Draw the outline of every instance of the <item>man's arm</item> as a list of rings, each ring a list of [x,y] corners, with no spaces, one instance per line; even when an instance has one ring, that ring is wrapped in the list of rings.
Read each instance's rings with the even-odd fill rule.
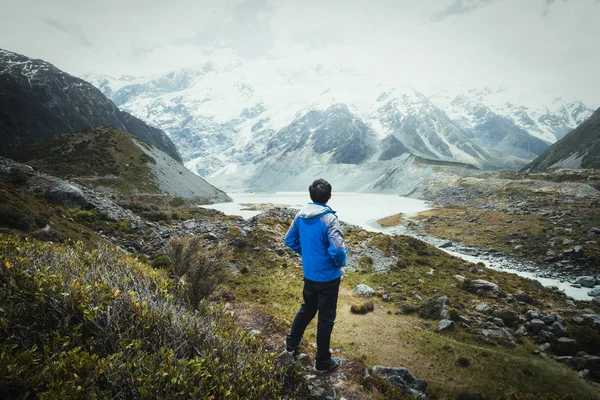
[[[327,218],[328,234],[330,244],[328,250],[330,255],[338,266],[342,267],[346,265],[346,252],[343,234],[341,228],[338,218],[332,214],[328,214]]]
[[[285,240],[286,245],[293,250],[299,254],[302,255],[301,251],[301,247],[298,227],[296,223],[297,217],[296,215],[286,235]]]

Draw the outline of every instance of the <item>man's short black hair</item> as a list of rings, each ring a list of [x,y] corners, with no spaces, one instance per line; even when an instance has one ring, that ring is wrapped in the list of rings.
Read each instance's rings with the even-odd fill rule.
[[[331,192],[332,188],[330,184],[326,180],[322,179],[317,179],[309,186],[309,190],[310,196],[313,202],[318,203],[326,204],[329,200],[331,196]]]

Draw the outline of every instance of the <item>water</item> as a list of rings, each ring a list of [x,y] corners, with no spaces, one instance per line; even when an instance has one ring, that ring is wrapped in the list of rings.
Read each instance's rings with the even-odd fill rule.
[[[438,246],[447,241],[431,237],[423,236],[417,236],[404,228],[383,228],[377,224],[376,220],[399,213],[409,217],[433,208],[429,202],[395,195],[334,192],[328,204],[337,214],[340,219],[347,223],[359,226],[369,231],[393,234],[402,234],[414,236],[431,244]],[[298,209],[311,201],[307,192],[286,192],[264,193],[240,192],[242,193],[228,193],[234,202],[208,205],[202,207],[219,210],[229,215],[238,215],[248,219],[256,215],[260,214],[260,210],[247,210],[247,205],[267,204],[280,205]],[[537,280],[543,285],[549,287],[553,286],[557,287],[566,294],[578,300],[591,300],[587,293],[591,288],[572,288],[569,283],[555,279],[538,277],[535,272],[519,270],[510,268],[511,260],[504,258],[491,261],[450,250],[442,249],[448,253],[474,263],[481,262],[490,268]]]
[[[400,213],[409,216],[414,216],[420,212],[433,208],[429,202],[395,195],[334,192],[328,204],[337,214],[340,219],[347,223],[359,226],[370,231],[384,232],[387,230],[379,226],[376,221],[384,217]],[[204,206],[204,207],[218,210],[230,215],[238,215],[247,219],[259,214],[262,211],[250,210],[245,210],[247,204],[267,204],[282,205],[299,209],[311,201],[308,192],[293,192],[255,193],[243,192],[241,193],[228,193],[234,202],[229,203],[222,203]]]

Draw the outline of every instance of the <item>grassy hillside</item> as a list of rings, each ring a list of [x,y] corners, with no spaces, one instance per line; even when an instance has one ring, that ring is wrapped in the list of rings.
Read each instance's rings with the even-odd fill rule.
[[[155,161],[147,155],[132,141],[132,135],[112,127],[100,127],[77,132],[58,135],[39,143],[25,146],[4,146],[0,151],[0,155],[28,164],[40,171],[52,175],[95,186],[104,186],[125,193],[130,193],[135,190],[150,193],[159,193],[158,189],[151,178],[148,164]]]

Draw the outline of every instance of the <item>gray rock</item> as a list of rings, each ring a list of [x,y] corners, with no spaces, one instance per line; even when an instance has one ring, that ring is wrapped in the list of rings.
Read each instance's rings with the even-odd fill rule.
[[[485,304],[480,304],[475,307],[475,310],[480,313],[489,315],[490,314],[493,312],[493,308],[489,305],[484,303]]]
[[[501,318],[494,317],[492,322],[497,326],[500,327],[505,327],[505,323],[504,322]]]
[[[556,322],[553,322],[550,328],[551,332],[558,337],[562,337],[566,335],[567,334],[567,330],[566,326],[561,323],[558,322],[558,321],[554,321]]]
[[[521,290],[517,290],[513,295],[514,298],[518,301],[520,301],[530,304],[534,303],[534,299],[528,294],[525,292]]]
[[[452,320],[444,319],[443,319],[438,322],[438,331],[442,331],[451,330],[453,329],[455,325],[453,321]]]
[[[514,338],[507,329],[482,329],[480,339],[488,343],[495,344],[499,344],[511,346],[511,347],[516,345]]]
[[[375,290],[365,284],[358,284],[354,290],[355,294],[359,295],[360,296],[365,296],[370,297],[374,295],[375,291]]]
[[[465,278],[464,276],[460,275],[459,276],[458,274],[454,276],[455,280],[456,280],[461,283],[464,282]]]
[[[445,295],[438,298],[437,299],[437,300],[440,304],[445,305],[449,304],[449,297]]]
[[[553,342],[556,338],[556,337],[552,332],[546,331],[540,331],[538,335],[538,342],[540,343]]]
[[[526,313],[526,319],[530,321],[530,320],[535,319],[539,319],[540,317],[539,313],[537,311],[533,310],[528,310]]]
[[[441,309],[440,314],[440,319],[444,319],[449,320],[450,318],[450,314],[449,309],[450,309],[448,305],[444,304]]]
[[[387,302],[391,302],[393,301],[393,297],[392,296],[388,294],[384,294],[381,299],[383,300],[381,301]]]
[[[575,284],[579,284],[583,287],[592,288],[596,283],[596,278],[593,276],[581,276],[576,279]]]
[[[528,334],[527,328],[523,325],[522,324],[515,332],[515,334],[519,335],[524,336]]]
[[[588,292],[588,296],[595,297],[600,296],[600,286],[595,286],[594,289]]]
[[[473,280],[473,284],[474,288],[476,291],[481,289],[482,290],[487,291],[498,292],[500,287],[496,284],[482,279],[475,279],[477,280]]]
[[[373,369],[374,373],[387,380],[393,385],[410,394],[415,397],[419,398],[423,397],[428,385],[426,381],[415,377],[405,368],[395,368],[380,366],[374,366]]]
[[[573,339],[566,337],[560,337],[555,341],[557,352],[560,354],[575,354],[579,349],[578,343]]]
[[[525,325],[527,329],[531,334],[536,335],[541,331],[541,330],[546,328],[546,325],[542,320],[538,319],[534,319],[525,324]]]
[[[48,196],[51,201],[57,204],[69,207],[76,207],[87,208],[91,205],[80,188],[66,182],[55,182],[57,183],[48,190]]]
[[[276,364],[279,368],[283,368],[284,369],[294,364],[294,360],[293,355],[284,350],[277,358],[276,360]]]
[[[548,350],[551,346],[551,344],[549,343],[544,343],[539,346],[539,348],[543,351],[544,351]]]
[[[261,331],[256,329],[252,330],[248,333],[252,336],[257,336],[261,334]]]

